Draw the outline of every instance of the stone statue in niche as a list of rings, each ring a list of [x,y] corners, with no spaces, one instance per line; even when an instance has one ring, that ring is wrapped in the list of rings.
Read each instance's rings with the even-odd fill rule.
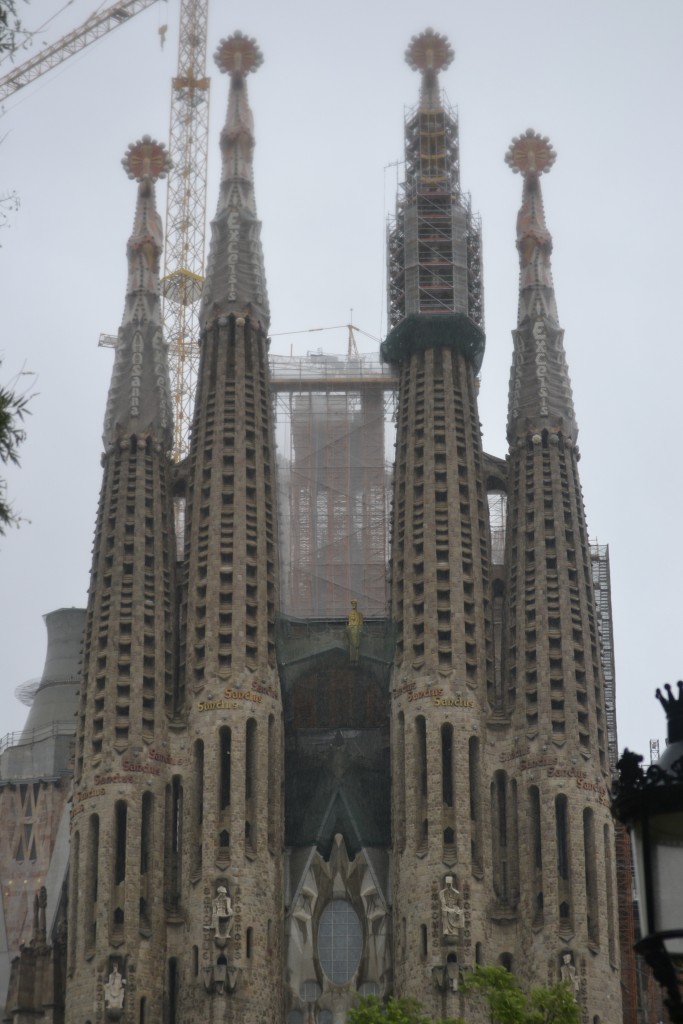
[[[118,962],[114,961],[113,965],[107,981],[104,986],[104,990],[105,1008],[107,1012],[107,1017],[111,1020],[118,1020],[122,1017],[126,982],[120,973],[118,967]]]
[[[363,615],[358,609],[357,600],[351,600],[351,610],[348,615],[346,630],[345,630],[348,647],[350,665],[358,665],[359,661],[360,645],[361,635],[363,627]]]
[[[212,906],[211,924],[209,928],[213,931],[215,945],[224,946],[230,936],[234,914],[231,901],[227,888],[223,885],[219,885]]]
[[[562,954],[562,962],[560,968],[560,976],[562,981],[566,981],[571,988],[575,999],[578,1001],[579,990],[580,986],[580,981],[576,967],[573,961],[572,952],[568,951]]]
[[[439,893],[439,900],[441,909],[442,927],[442,935],[447,942],[452,942],[456,940],[459,934],[461,911],[459,904],[459,892],[454,886],[453,876],[447,875],[444,886]]]

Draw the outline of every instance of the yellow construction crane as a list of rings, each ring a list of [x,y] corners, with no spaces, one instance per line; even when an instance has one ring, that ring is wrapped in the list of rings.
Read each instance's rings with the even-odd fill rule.
[[[165,257],[162,283],[164,330],[168,344],[172,394],[175,414],[174,458],[177,462],[187,454],[199,349],[198,303],[203,285],[205,246],[206,191],[208,147],[209,85],[206,70],[208,0],[180,0],[180,18],[177,73],[172,82],[169,149],[173,166],[168,178]],[[18,66],[0,80],[0,101],[9,96],[153,4],[158,0],[118,0],[113,4],[91,16],[78,28]],[[102,334],[99,342],[106,345],[116,341]]]
[[[209,81],[206,70],[208,0],[181,0],[177,73],[172,82],[169,148],[173,166],[168,176],[164,273],[162,281],[164,331],[169,347],[172,400],[174,404],[174,460],[179,461],[187,454],[199,356],[198,304],[203,286],[205,249],[206,193],[208,149]]]
[[[128,22],[133,16],[152,5],[158,0],[117,0],[117,2],[90,17],[78,28],[38,53],[0,79],[0,101],[5,99],[46,72],[63,62],[112,30]]]

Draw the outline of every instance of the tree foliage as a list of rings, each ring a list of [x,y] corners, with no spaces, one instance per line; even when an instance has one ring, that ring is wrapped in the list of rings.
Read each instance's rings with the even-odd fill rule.
[[[16,4],[15,0],[0,0],[0,59],[6,55],[12,55],[17,47],[17,36],[22,30],[21,22],[17,13]]]
[[[347,1019],[347,1024],[435,1024],[432,1018],[426,1014],[418,1000],[410,998],[390,998],[386,1003],[382,1003],[376,996],[367,996],[361,998],[358,1003],[349,1013]],[[463,1024],[459,1020],[447,1019],[439,1024]]]
[[[27,436],[23,425],[25,418],[29,413],[30,393],[17,391],[17,377],[7,385],[0,385],[0,463],[19,465],[19,448]],[[8,527],[18,525],[19,519],[7,497],[7,484],[5,478],[0,475],[0,536],[4,535]]]
[[[564,980],[549,987],[541,986],[532,987],[528,994],[522,990],[515,976],[502,967],[477,967],[472,973],[467,975],[460,986],[467,1001],[485,1007],[488,1012],[491,1024],[580,1024],[580,1011],[569,985]]]
[[[522,990],[515,976],[502,967],[477,967],[473,972],[466,974],[460,986],[466,1008],[475,1012],[477,1021],[488,1017],[490,1024],[580,1024],[580,1011],[568,984],[563,981],[549,987],[539,986],[531,988],[528,994]],[[435,1024],[417,1000],[409,998],[390,998],[385,1005],[377,997],[371,996],[361,999],[348,1015],[346,1024]],[[472,1019],[467,1012],[464,1018],[450,1018],[436,1024],[465,1024]]]

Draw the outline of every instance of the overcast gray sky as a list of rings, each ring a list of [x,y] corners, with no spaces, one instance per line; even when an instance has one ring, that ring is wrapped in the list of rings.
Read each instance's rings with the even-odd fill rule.
[[[519,281],[514,227],[522,186],[502,160],[511,138],[529,127],[549,136],[559,156],[543,183],[547,222],[554,238],[554,279],[580,429],[581,471],[590,535],[611,548],[620,743],[647,753],[649,738],[664,737],[664,714],[653,697],[655,687],[683,675],[680,407],[683,361],[680,320],[683,146],[681,132],[683,4],[678,0],[434,0],[429,4],[349,0],[337,5],[310,0],[253,0],[241,6],[210,0],[209,35],[211,90],[209,217],[216,206],[219,168],[218,136],[225,112],[228,85],[211,60],[219,39],[239,29],[257,38],[266,60],[248,84],[256,123],[256,196],[261,219],[274,334],[348,322],[351,306],[355,324],[376,337],[385,332],[384,237],[402,157],[404,110],[416,103],[419,80],[402,59],[411,36],[429,25],[450,37],[457,59],[441,78],[450,102],[459,107],[462,180],[483,220],[487,343],[479,401],[485,448],[504,456],[507,389]],[[44,613],[62,606],[85,605],[100,476],[101,428],[113,354],[96,346],[100,331],[117,332],[126,283],[125,245],[132,223],[136,189],[119,166],[128,144],[146,133],[167,140],[171,77],[176,66],[179,0],[155,5],[7,101],[0,122],[0,191],[17,189],[22,205],[0,237],[0,346],[3,382],[25,368],[38,375],[20,471],[9,472],[10,494],[27,523],[0,541],[0,734],[21,728],[28,711],[12,696],[16,685],[42,672],[45,650]],[[347,334],[340,331],[273,339],[272,351],[286,355],[319,347],[343,353]],[[35,39],[49,43],[82,22],[95,8],[94,0],[73,0]],[[39,26],[63,8],[64,0],[34,0],[21,11],[27,28]],[[158,29],[169,25],[162,51]]]

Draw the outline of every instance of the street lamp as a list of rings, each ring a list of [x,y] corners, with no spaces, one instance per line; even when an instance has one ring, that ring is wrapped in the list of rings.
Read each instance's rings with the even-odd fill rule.
[[[620,775],[613,785],[612,811],[615,818],[627,827],[631,835],[639,904],[640,940],[635,947],[652,969],[655,977],[667,993],[664,1000],[673,1024],[683,1024],[683,1001],[681,989],[683,985],[683,682],[678,682],[678,697],[674,697],[670,684],[665,685],[666,697],[657,689],[656,694],[667,714],[667,747],[660,759],[643,772],[641,755],[625,750],[617,766]]]

